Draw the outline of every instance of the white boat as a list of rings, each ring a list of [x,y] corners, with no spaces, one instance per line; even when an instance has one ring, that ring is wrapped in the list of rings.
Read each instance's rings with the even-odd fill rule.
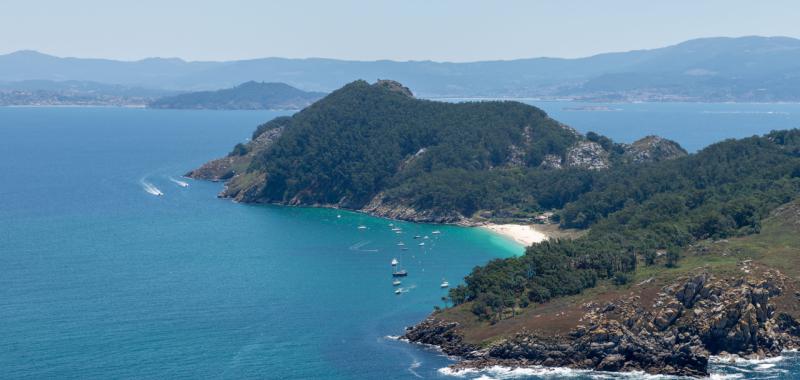
[[[424,246],[425,244],[426,243],[422,242],[418,244],[420,246]]]
[[[396,279],[392,281],[392,285],[394,286],[398,286],[401,285],[402,282],[398,279]]]
[[[431,233],[435,235],[441,234],[442,233],[438,230],[436,230]]]
[[[391,265],[393,266],[397,266],[399,263],[399,261],[395,258],[394,257],[391,261]]]
[[[395,227],[391,229],[393,231],[398,232],[396,231],[401,231],[401,228],[397,227]]]
[[[337,214],[337,218],[341,218],[341,214]]]
[[[424,239],[429,239],[429,238],[427,235],[422,238]]]
[[[401,294],[402,292],[403,291],[399,288],[397,289],[393,292],[397,295]]]
[[[420,235],[416,235],[415,234],[414,239],[418,239],[422,237]]]
[[[399,230],[398,230],[394,232],[397,234],[401,234],[403,232]]]
[[[442,282],[440,285],[441,288],[448,288],[449,286],[449,282],[447,282],[444,278]]]
[[[395,225],[393,223],[389,223],[389,226],[392,227]]]
[[[363,230],[367,229],[367,227],[363,225],[361,225],[357,227],[359,230]]]
[[[398,241],[397,246],[403,246],[406,245],[402,242],[399,242]]]

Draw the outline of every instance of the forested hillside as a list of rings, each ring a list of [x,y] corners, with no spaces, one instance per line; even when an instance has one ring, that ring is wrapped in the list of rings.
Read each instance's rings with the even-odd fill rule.
[[[189,174],[200,178],[223,179],[232,177],[224,195],[241,201],[303,205],[325,205],[364,210],[374,214],[418,221],[465,222],[479,214],[485,217],[529,217],[538,212],[562,206],[588,190],[596,172],[607,168],[666,160],[687,154],[676,143],[650,136],[640,144],[617,144],[605,137],[592,133],[585,136],[550,118],[540,109],[517,102],[483,102],[449,103],[416,99],[407,88],[394,81],[379,81],[373,84],[357,80],[291,117],[276,119],[258,128],[251,143],[239,145],[228,158],[214,162],[215,173],[210,175],[208,170],[198,170]],[[235,161],[238,172],[233,173],[233,165],[224,163]],[[270,132],[267,145],[261,137]]]
[[[526,307],[529,303],[544,302],[554,297],[575,294],[595,285],[599,279],[613,278],[617,283],[626,283],[637,265],[673,267],[680,264],[680,252],[683,247],[703,239],[719,239],[756,233],[761,230],[761,221],[773,209],[796,198],[800,193],[800,130],[772,132],[766,136],[720,142],[688,157],[657,163],[624,166],[586,174],[571,172],[560,173],[567,178],[548,183],[572,193],[588,188],[559,210],[562,225],[567,227],[590,228],[588,234],[576,240],[551,241],[531,246],[522,257],[494,261],[476,269],[466,277],[466,284],[451,290],[450,297],[455,305],[472,300],[472,310],[477,316],[489,318],[505,308]]]
[[[322,97],[325,93],[315,92],[306,92],[283,83],[262,83],[250,81],[233,88],[211,91],[192,92],[158,99],[148,104],[149,108],[170,109],[232,109],[236,110],[281,109],[302,109]]]

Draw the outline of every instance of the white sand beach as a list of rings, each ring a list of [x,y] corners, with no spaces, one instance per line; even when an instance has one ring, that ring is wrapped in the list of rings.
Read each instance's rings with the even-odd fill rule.
[[[489,224],[482,227],[501,235],[508,237],[526,246],[549,239],[549,236],[544,232],[537,229],[535,225],[502,224]]]

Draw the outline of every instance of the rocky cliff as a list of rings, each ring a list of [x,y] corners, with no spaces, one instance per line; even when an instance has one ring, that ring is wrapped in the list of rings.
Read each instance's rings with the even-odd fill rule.
[[[418,325],[408,328],[403,338],[413,342],[437,345],[447,354],[460,356],[466,360],[454,365],[454,369],[477,368],[499,365],[523,367],[536,365],[566,367],[604,371],[643,371],[653,374],[708,376],[709,355],[731,354],[751,358],[760,358],[777,355],[784,349],[796,349],[800,343],[800,325],[790,314],[783,312],[775,301],[780,295],[794,297],[792,280],[774,270],[754,271],[746,261],[740,269],[749,274],[727,278],[719,278],[704,272],[681,279],[662,289],[651,304],[646,304],[638,297],[618,299],[604,304],[589,303],[584,305],[586,311],[580,322],[568,334],[560,336],[543,336],[526,330],[484,348],[464,343],[457,323],[437,319],[435,315]]]

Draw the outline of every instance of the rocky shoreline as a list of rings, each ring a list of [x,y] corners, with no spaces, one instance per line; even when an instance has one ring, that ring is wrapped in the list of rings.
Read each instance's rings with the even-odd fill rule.
[[[646,305],[638,298],[624,298],[602,305],[590,303],[584,305],[586,312],[580,323],[567,334],[559,336],[545,336],[524,330],[511,337],[482,348],[465,342],[458,323],[438,319],[435,314],[419,324],[408,328],[402,338],[412,342],[438,346],[444,353],[464,359],[450,368],[454,371],[488,368],[493,366],[516,367],[542,366],[617,372],[642,371],[651,374],[703,377],[709,375],[708,366],[711,355],[736,355],[746,358],[761,358],[777,356],[784,350],[800,348],[800,322],[777,308],[774,300],[780,297],[797,297],[786,284],[791,280],[774,270],[767,270],[756,276],[746,275],[735,278],[719,279],[705,272],[681,279],[662,289],[651,305]]]

